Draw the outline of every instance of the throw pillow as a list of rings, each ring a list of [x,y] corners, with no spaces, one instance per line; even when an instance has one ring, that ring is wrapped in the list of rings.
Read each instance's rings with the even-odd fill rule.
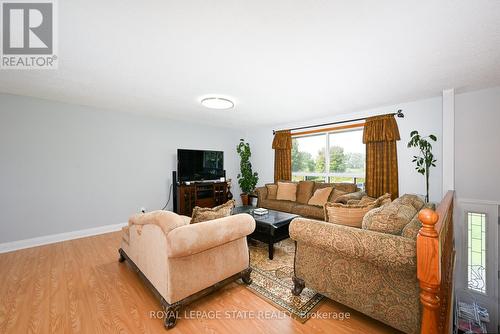
[[[367,196],[363,196],[363,198],[356,204],[361,205],[372,203],[375,202],[376,206],[377,207],[390,203],[391,203],[391,195],[387,193],[377,198],[375,198]]]
[[[297,190],[296,199],[297,203],[303,204],[307,204],[311,197],[313,193],[314,183],[313,181],[300,181],[297,186]]]
[[[347,194],[347,192],[334,188],[329,198],[328,202],[336,202],[337,199],[342,196]]]
[[[270,199],[275,200],[277,195],[277,185],[275,184],[266,184],[267,192],[268,192],[267,199]]]
[[[307,204],[311,205],[322,206],[327,202],[331,192],[332,192],[333,188],[331,187],[327,187],[325,188],[317,189],[307,203]]]
[[[391,198],[391,194],[387,193],[383,195],[376,199],[376,207],[383,206],[392,202]]]
[[[356,192],[350,192],[342,195],[336,198],[335,201],[336,203],[340,203],[347,204],[348,201],[354,199],[361,200],[362,197],[366,195],[364,192],[360,191]]]
[[[366,214],[375,207],[375,203],[371,203],[366,205],[347,205],[339,203],[331,203],[329,202],[325,204],[325,221],[328,222],[352,227],[361,228],[363,219]]]
[[[405,204],[399,199],[397,199],[386,205],[380,207],[372,211],[364,217],[362,225],[363,229],[366,229],[378,232],[400,235],[403,229],[412,219],[418,212],[411,204]]]
[[[296,201],[296,197],[297,185],[296,183],[288,182],[278,182],[276,200],[281,200]]]
[[[359,200],[358,204],[361,205],[367,204],[370,203],[374,202],[378,199],[368,196],[364,196],[360,199],[362,200]]]
[[[234,208],[235,204],[235,199],[229,201],[224,204],[217,206],[213,208],[203,208],[196,206],[194,207],[192,215],[191,224],[203,222],[225,217],[230,216],[232,208]]]

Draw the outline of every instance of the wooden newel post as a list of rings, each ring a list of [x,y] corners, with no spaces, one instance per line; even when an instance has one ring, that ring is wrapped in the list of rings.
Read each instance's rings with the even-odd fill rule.
[[[430,209],[424,209],[419,212],[418,217],[423,225],[417,237],[417,275],[420,285],[420,299],[422,306],[422,311],[421,334],[439,334],[439,322],[440,300],[439,296],[441,280],[441,276],[439,244],[439,235],[435,228],[435,224],[439,221],[439,215],[434,211]]]

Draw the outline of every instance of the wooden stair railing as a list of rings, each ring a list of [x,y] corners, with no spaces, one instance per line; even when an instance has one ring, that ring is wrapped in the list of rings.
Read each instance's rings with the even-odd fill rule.
[[[417,276],[420,286],[420,301],[422,305],[421,334],[447,334],[451,332],[453,288],[453,271],[455,255],[453,233],[453,213],[454,191],[449,191],[435,211],[428,209],[421,210],[418,217],[423,225],[417,237]]]

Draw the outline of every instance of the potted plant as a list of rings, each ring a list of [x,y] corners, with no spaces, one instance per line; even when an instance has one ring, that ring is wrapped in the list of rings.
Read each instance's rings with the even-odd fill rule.
[[[243,140],[245,139],[241,139],[237,147],[237,152],[240,157],[240,174],[237,175],[238,182],[240,187],[242,191],[241,197],[243,205],[249,205],[249,199],[248,194],[253,192],[258,181],[258,173],[252,171],[252,166],[250,160],[251,154],[250,145]]]
[[[416,168],[417,172],[425,176],[426,182],[426,194],[425,201],[429,203],[429,176],[431,167],[436,167],[435,163],[437,161],[434,157],[432,151],[432,146],[430,140],[436,142],[438,138],[434,135],[430,135],[426,137],[423,137],[415,130],[410,133],[410,140],[408,143],[408,148],[415,147],[419,148],[420,152],[420,156],[414,156],[412,162],[416,162]]]

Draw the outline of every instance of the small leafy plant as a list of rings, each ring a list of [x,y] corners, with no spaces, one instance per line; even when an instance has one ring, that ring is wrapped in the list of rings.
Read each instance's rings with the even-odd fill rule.
[[[237,175],[238,182],[241,189],[244,193],[249,193],[253,192],[258,181],[258,173],[252,171],[252,166],[250,160],[251,154],[250,145],[243,140],[245,139],[241,139],[237,147],[237,152],[240,156],[240,174]]]
[[[432,152],[432,145],[430,141],[437,142],[437,137],[432,134],[423,138],[419,133],[415,130],[410,133],[410,140],[408,143],[408,148],[417,147],[420,151],[420,156],[414,156],[412,162],[416,162],[416,168],[417,172],[425,176],[426,180],[426,202],[429,202],[429,176],[431,167],[436,167],[436,160]]]

